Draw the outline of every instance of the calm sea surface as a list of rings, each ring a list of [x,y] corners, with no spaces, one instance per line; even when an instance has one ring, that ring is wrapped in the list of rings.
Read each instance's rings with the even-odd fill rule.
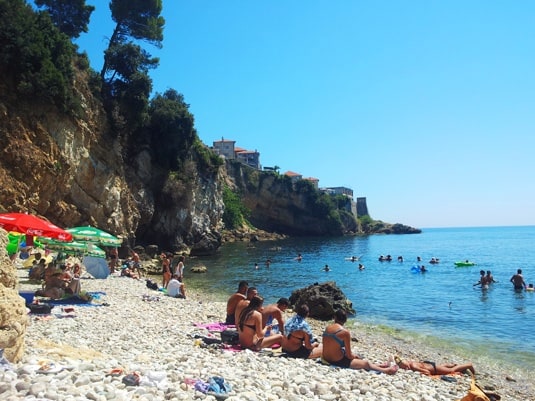
[[[535,369],[535,292],[515,292],[509,280],[518,268],[522,268],[526,283],[535,283],[535,262],[533,256],[535,241],[535,226],[520,227],[449,228],[424,229],[422,234],[410,235],[377,235],[362,237],[324,238],[294,238],[281,241],[258,243],[251,247],[244,243],[228,244],[214,257],[187,260],[187,267],[202,264],[207,266],[209,273],[200,275],[186,274],[186,284],[192,288],[201,287],[213,294],[215,300],[224,300],[236,290],[238,281],[244,279],[257,288],[269,304],[281,297],[289,297],[293,290],[319,282],[334,281],[354,304],[357,322],[387,327],[410,336],[416,336],[436,345],[453,347],[473,354],[490,356],[494,361],[507,362],[520,368]],[[480,269],[491,270],[497,282],[488,291],[472,285],[478,281]],[[413,272],[418,255],[428,270],[425,274]],[[476,262],[474,267],[456,268],[453,262],[468,260]],[[366,269],[359,271],[358,263],[348,260],[352,255],[359,256]],[[378,262],[378,256],[391,254],[392,262]],[[428,263],[432,257],[440,258],[440,263],[433,265]],[[331,269],[328,273],[322,270],[326,263]],[[300,262],[295,259],[299,252],[304,259]],[[271,266],[267,268],[264,261],[271,258]],[[403,262],[396,261],[401,254]]]

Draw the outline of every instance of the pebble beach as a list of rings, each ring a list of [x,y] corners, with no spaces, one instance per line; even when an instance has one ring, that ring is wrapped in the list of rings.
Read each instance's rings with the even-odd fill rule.
[[[215,301],[199,290],[189,291],[187,299],[170,298],[158,291],[148,289],[144,280],[137,280],[113,275],[105,279],[94,279],[85,274],[81,280],[83,290],[96,294],[91,306],[67,305],[55,306],[50,315],[31,315],[26,338],[26,351],[22,361],[15,364],[3,363],[0,367],[0,400],[118,400],[213,400],[217,399],[257,401],[288,400],[349,400],[383,401],[392,400],[427,401],[445,401],[460,400],[470,387],[470,375],[457,375],[452,382],[400,369],[394,376],[327,366],[316,360],[302,360],[286,358],[277,350],[254,352],[248,350],[235,352],[222,348],[217,344],[207,345],[199,337],[220,336],[194,324],[224,321],[226,303]],[[501,400],[522,401],[533,399],[534,387],[528,377],[529,372],[515,371],[502,371],[500,367],[486,361],[471,360],[470,356],[452,354],[357,324],[350,329],[354,338],[352,346],[358,355],[373,362],[386,362],[396,354],[408,359],[434,360],[438,363],[473,361],[479,384],[501,395]],[[213,376],[222,377],[233,389],[225,396],[204,393],[195,389],[195,383],[206,382]],[[38,286],[27,281],[27,270],[18,269],[20,290],[36,290]],[[308,319],[317,338],[321,338],[321,332],[327,323]],[[139,385],[130,386],[123,383],[124,376],[134,372],[139,375]],[[287,318],[294,313],[287,311]]]

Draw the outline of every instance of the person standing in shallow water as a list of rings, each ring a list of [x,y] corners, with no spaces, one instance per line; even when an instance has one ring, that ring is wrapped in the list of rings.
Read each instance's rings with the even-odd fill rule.
[[[490,270],[487,270],[485,278],[486,284],[489,285],[493,283],[497,283],[497,282],[494,278]]]
[[[479,285],[483,286],[485,283],[485,272],[484,270],[480,270],[480,277],[478,282],[472,285],[474,286]]]
[[[519,291],[526,288],[526,284],[523,278],[522,273],[522,269],[518,269],[516,274],[511,277],[510,281],[514,286],[515,291]]]

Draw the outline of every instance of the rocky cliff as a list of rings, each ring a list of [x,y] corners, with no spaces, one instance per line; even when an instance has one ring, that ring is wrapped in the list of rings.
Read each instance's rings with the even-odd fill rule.
[[[69,114],[59,110],[53,104],[36,99],[26,100],[16,96],[16,90],[7,82],[0,82],[0,207],[0,211],[25,211],[45,217],[63,227],[86,225],[96,226],[124,238],[123,256],[128,246],[156,244],[170,251],[186,250],[198,255],[213,253],[220,247],[224,207],[222,194],[225,184],[240,193],[242,201],[250,211],[249,221],[259,229],[291,235],[341,235],[350,233],[409,232],[387,224],[360,227],[346,205],[329,206],[326,198],[304,182],[296,184],[288,178],[272,172],[261,172],[230,160],[218,168],[200,168],[198,150],[188,149],[186,158],[175,171],[166,170],[154,160],[159,153],[145,143],[136,143],[113,131],[100,101],[93,96],[88,84],[88,72],[76,70],[74,88],[80,103],[80,111]]]
[[[80,117],[69,116],[47,102],[19,100],[8,83],[0,83],[0,179],[2,183],[0,190],[0,211],[26,211],[45,217],[63,227],[93,225],[123,237],[125,245],[133,246],[137,243],[161,243],[169,249],[191,248],[193,252],[202,253],[214,251],[221,244],[218,229],[223,209],[218,172],[202,173],[193,161],[186,163],[181,171],[172,175],[155,167],[150,152],[145,147],[136,148],[127,143],[119,136],[111,135],[101,103],[93,97],[87,85],[87,77],[79,71],[74,85],[81,103]]]
[[[345,209],[352,209],[345,204],[339,205],[331,199],[329,195],[323,194],[313,188],[311,184],[304,180],[294,184],[289,177],[279,175],[273,172],[262,172],[234,161],[227,161],[226,166],[229,179],[237,192],[241,195],[241,200],[250,212],[249,220],[254,226],[264,230],[278,232],[290,235],[305,236],[340,235],[358,232],[358,226],[355,216]],[[339,198],[338,202],[350,204],[350,199]]]

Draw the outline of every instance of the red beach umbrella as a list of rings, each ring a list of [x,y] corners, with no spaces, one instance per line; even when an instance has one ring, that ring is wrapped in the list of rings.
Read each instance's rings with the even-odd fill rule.
[[[5,213],[0,215],[0,227],[8,231],[13,231],[31,236],[37,236],[57,239],[63,241],[72,241],[72,234],[43,219],[33,215],[22,213]]]

